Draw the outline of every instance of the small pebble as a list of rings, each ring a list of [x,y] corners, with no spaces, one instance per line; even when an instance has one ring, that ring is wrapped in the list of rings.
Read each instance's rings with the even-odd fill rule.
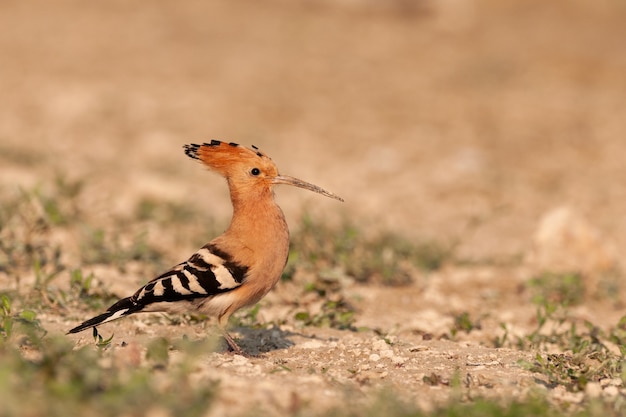
[[[613,385],[608,385],[603,391],[604,395],[610,397],[616,397],[619,393],[619,388]]]
[[[234,364],[232,365],[240,366],[247,365],[249,361],[247,358],[241,355],[234,355],[232,363]]]
[[[597,398],[601,396],[602,392],[602,388],[600,384],[596,382],[588,382],[585,388],[585,393],[591,398]]]

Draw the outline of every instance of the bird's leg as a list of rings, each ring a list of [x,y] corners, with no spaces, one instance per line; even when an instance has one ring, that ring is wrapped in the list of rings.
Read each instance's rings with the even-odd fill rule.
[[[250,356],[244,352],[237,344],[234,340],[225,329],[222,329],[222,333],[224,338],[229,346],[229,350],[236,354],[243,356]]]

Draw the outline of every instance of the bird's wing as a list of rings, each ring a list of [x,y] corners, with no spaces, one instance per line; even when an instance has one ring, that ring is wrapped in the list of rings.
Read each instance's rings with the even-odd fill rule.
[[[207,298],[230,291],[242,285],[245,281],[248,267],[233,261],[230,255],[212,244],[207,244],[193,255],[186,261],[176,266],[169,271],[157,277],[141,288],[132,296],[121,300],[114,304],[104,313],[89,320],[70,330],[69,333],[75,333],[141,311],[158,311],[150,309],[156,306],[163,307],[163,303],[174,303],[178,301],[188,301],[203,297]]]
[[[230,291],[242,285],[249,268],[233,261],[230,255],[222,251],[214,245],[207,244],[193,255],[186,261],[176,266],[169,271],[155,278],[130,297],[131,301],[141,306],[147,306],[152,303],[163,302],[171,302],[211,296]]]

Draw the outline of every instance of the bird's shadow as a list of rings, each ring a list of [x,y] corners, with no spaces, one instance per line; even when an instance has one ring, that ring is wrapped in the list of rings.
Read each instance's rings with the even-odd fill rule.
[[[271,328],[267,329],[263,328],[239,327],[231,329],[238,334],[236,340],[240,347],[248,354],[252,356],[258,356],[272,351],[286,349],[296,344],[290,338],[294,336],[309,338],[315,338],[315,336],[309,336],[296,332],[282,330],[278,328]],[[223,348],[219,351],[229,351],[224,341]]]
[[[278,328],[231,327],[230,335],[233,337],[245,356],[254,357],[262,356],[266,353],[278,350],[282,350],[296,345],[296,342],[291,340],[292,337],[321,340],[322,339],[314,335],[309,335],[298,332],[282,330]],[[214,327],[213,331],[209,331],[205,336],[200,338],[183,335],[180,340],[175,341],[173,345],[174,349],[178,349],[192,353],[205,352],[207,348],[213,352],[223,354],[233,354],[234,352],[230,349],[226,340],[218,329]]]

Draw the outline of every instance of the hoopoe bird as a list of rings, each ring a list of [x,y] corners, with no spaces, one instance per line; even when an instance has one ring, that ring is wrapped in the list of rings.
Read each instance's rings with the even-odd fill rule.
[[[290,176],[281,175],[272,160],[254,146],[250,149],[237,144],[213,140],[209,143],[184,145],[186,156],[200,161],[211,170],[225,177],[229,188],[233,211],[231,223],[225,232],[202,247],[187,260],[148,282],[131,296],[118,301],[105,312],[84,322],[67,333],[76,333],[139,312],[161,312],[176,313],[193,312],[216,316],[223,335],[231,350],[237,353],[244,353],[227,331],[228,318],[239,308],[256,304],[278,283],[287,261],[289,246],[289,231],[283,212],[274,199],[273,186],[280,184],[286,184],[310,190],[328,197],[343,201],[340,197],[317,186]]]

